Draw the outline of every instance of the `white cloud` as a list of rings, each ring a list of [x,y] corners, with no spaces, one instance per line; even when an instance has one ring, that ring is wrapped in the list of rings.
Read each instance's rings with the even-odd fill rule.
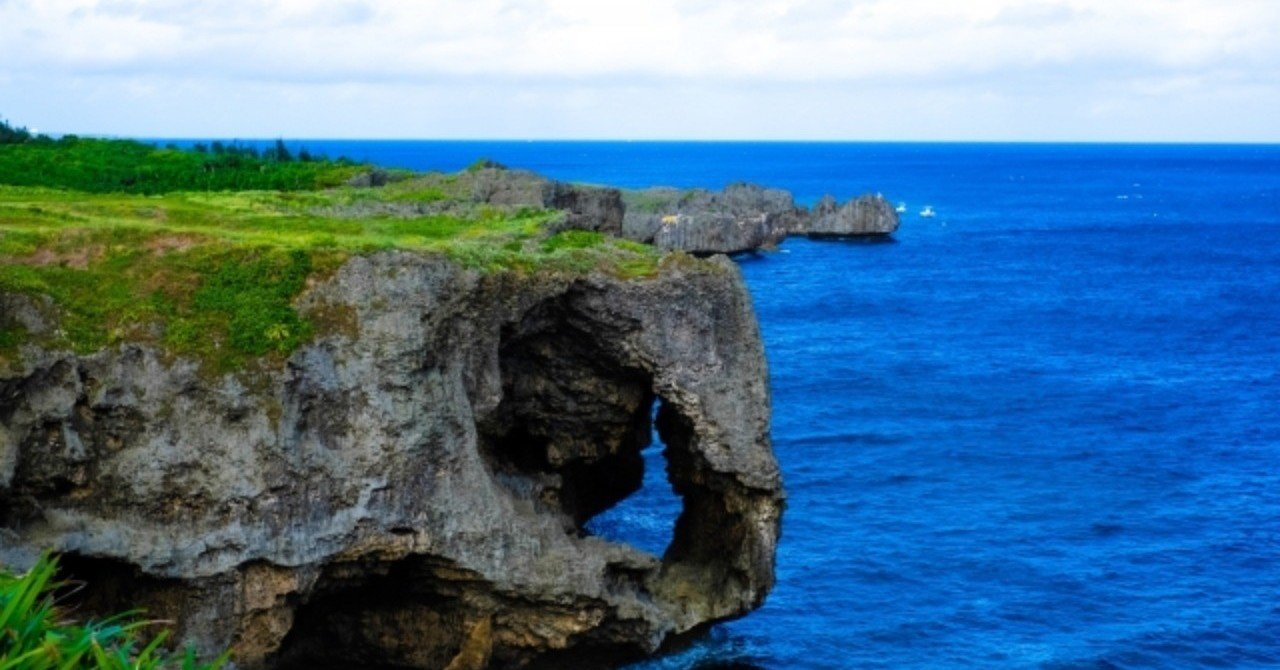
[[[101,105],[130,105],[155,133],[184,133],[200,130],[172,113],[185,104],[163,96],[182,89],[243,100],[233,114],[247,133],[261,127],[276,111],[258,107],[253,92],[274,89],[312,102],[323,135],[349,131],[323,109],[327,102],[357,108],[350,91],[365,91],[365,114],[408,125],[402,132],[383,127],[378,135],[423,133],[457,135],[536,134],[539,128],[578,135],[547,115],[589,116],[593,109],[630,116],[611,102],[622,98],[639,107],[636,125],[598,131],[605,135],[700,136],[768,127],[770,137],[866,137],[884,130],[863,110],[864,126],[812,112],[834,100],[873,100],[901,125],[890,137],[914,137],[939,130],[930,101],[946,100],[955,107],[1028,106],[1023,120],[1001,125],[1005,134],[1045,137],[1087,133],[1108,134],[1106,108],[1123,120],[1150,105],[1172,104],[1201,110],[1213,97],[1237,101],[1236,114],[1280,100],[1280,4],[1270,0],[969,0],[963,4],[941,0],[761,0],[433,0],[279,0],[0,0],[0,113],[50,115],[40,96],[74,102],[76,89]],[[429,128],[371,105],[454,105],[478,99],[497,105],[521,100],[523,109],[496,116],[490,109]],[[80,117],[57,112],[83,130],[138,132],[130,123],[106,124],[88,107]],[[1280,140],[1280,130],[1266,118],[1251,118],[1230,126]],[[1172,134],[1214,135],[1216,120],[1206,117],[1196,129],[1180,116]],[[733,105],[741,118],[709,124],[698,119],[724,115],[726,109],[689,109],[692,102]],[[982,133],[983,120],[957,116],[949,135]],[[801,126],[771,128],[789,118]]]

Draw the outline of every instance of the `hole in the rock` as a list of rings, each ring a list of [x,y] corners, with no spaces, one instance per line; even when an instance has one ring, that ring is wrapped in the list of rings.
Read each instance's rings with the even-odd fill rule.
[[[710,522],[718,517],[713,498],[702,495],[700,486],[679,482],[692,476],[697,466],[684,455],[692,447],[693,425],[676,405],[657,397],[653,374],[622,354],[608,325],[594,321],[596,314],[579,310],[571,294],[538,305],[502,330],[499,353],[502,388],[501,402],[477,421],[481,449],[496,480],[517,496],[532,499],[545,510],[563,515],[566,532],[592,534],[667,558],[715,560],[723,543],[699,537],[716,531]],[[669,466],[673,455],[678,468]]]
[[[649,441],[653,397],[651,376],[642,369],[621,362],[565,298],[543,303],[503,330],[499,354],[503,394],[501,404],[477,423],[482,449],[495,476],[517,495],[533,497],[550,509],[566,515],[567,527],[577,528],[639,487],[641,479],[641,450]]]
[[[527,426],[520,424],[511,427],[507,433],[494,440],[491,450],[493,455],[504,470],[519,472],[534,472],[551,470],[546,457],[547,446],[545,440],[531,434]]]
[[[590,533],[612,541],[628,544],[661,557],[672,541],[675,524],[683,508],[683,500],[674,490],[668,478],[664,444],[656,428],[651,428],[650,444],[642,450],[643,478],[640,489],[586,523],[585,528]],[[654,404],[651,417],[656,417],[661,408],[661,399]]]
[[[389,563],[356,563],[331,566],[322,575],[311,598],[297,610],[293,626],[271,664],[282,669],[334,670],[445,667],[458,654],[468,629],[466,596],[485,592],[487,587],[462,571],[452,570],[448,564],[417,557]]]

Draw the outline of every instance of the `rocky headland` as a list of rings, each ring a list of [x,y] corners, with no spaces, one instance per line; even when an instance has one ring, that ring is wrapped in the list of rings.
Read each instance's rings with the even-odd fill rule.
[[[742,185],[720,192],[659,190],[627,194],[485,165],[454,175],[362,174],[341,190],[302,196],[93,200],[0,190],[0,218],[16,225],[1,236],[0,310],[0,563],[22,568],[48,549],[60,553],[66,572],[87,583],[76,604],[88,613],[143,607],[205,653],[230,648],[238,668],[365,668],[605,667],[640,656],[759,606],[772,588],[784,493],[771,448],[767,368],[750,298],[735,265],[722,255],[707,260],[613,239],[617,236],[700,254],[767,248],[786,235],[888,234],[898,225],[875,198],[799,209],[785,192]],[[671,484],[684,504],[662,557],[590,535],[584,523],[638,489],[655,414]],[[68,228],[55,237],[14,237],[30,215],[46,230],[109,210],[136,214],[124,248],[117,218],[96,229]],[[93,284],[150,298],[112,308],[66,289]],[[261,282],[280,282],[284,302],[256,293],[239,272],[265,262]],[[107,280],[123,258],[131,259],[129,282],[118,287]],[[223,207],[204,229],[190,222],[195,208]],[[211,288],[225,274],[234,304],[223,305]],[[255,312],[241,315],[236,291],[251,293]]]
[[[761,603],[771,585],[781,503],[780,477],[770,449],[765,364],[748,296],[730,262],[671,263],[654,279],[636,283],[599,276],[529,278],[464,271],[451,262],[391,251],[351,261],[299,299],[301,313],[342,314],[343,326],[296,351],[282,366],[248,376],[208,376],[192,361],[172,358],[154,347],[126,344],[86,356],[28,348],[21,365],[0,378],[0,561],[29,564],[43,549],[54,548],[103,608],[136,605],[180,623],[180,633],[207,651],[230,646],[241,667],[501,667],[532,662],[587,663],[653,653],[664,641],[714,621],[743,614]],[[582,523],[638,488],[654,403],[661,401],[657,427],[668,445],[669,477],[686,502],[670,547],[662,558],[586,535]],[[2,313],[37,335],[54,326],[46,304],[6,294]]]
[[[661,249],[680,250],[702,255],[719,253],[730,254],[773,248],[789,235],[819,237],[850,237],[887,236],[898,230],[900,219],[892,204],[880,195],[863,195],[840,204],[832,195],[825,196],[811,209],[797,205],[788,191],[739,182],[722,190],[655,188],[623,193],[626,206],[622,234],[629,239],[655,245]]]

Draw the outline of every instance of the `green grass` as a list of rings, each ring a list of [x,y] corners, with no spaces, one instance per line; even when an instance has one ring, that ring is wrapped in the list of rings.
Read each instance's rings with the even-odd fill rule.
[[[147,633],[156,626],[137,617],[137,613],[127,613],[98,621],[76,622],[69,619],[70,613],[58,607],[56,594],[67,585],[55,581],[57,561],[46,555],[26,574],[16,575],[0,567],[0,670],[215,670],[226,665],[229,659],[227,653],[209,662],[200,662],[191,648],[175,655],[163,649],[170,633],[162,630],[152,636]]]
[[[389,193],[389,200],[397,202],[437,202],[447,200],[450,196],[440,186],[428,186],[420,188],[395,188],[394,185],[387,189]]]
[[[25,328],[17,324],[8,326],[0,325],[0,369],[2,369],[8,362],[16,357],[18,353],[18,347],[27,340],[28,334]]]
[[[543,241],[541,246],[544,251],[551,252],[569,249],[589,249],[605,243],[606,238],[602,233],[583,231],[571,230],[562,232]]]
[[[284,357],[324,329],[293,306],[309,280],[330,273],[349,257],[392,248],[446,256],[467,267],[483,271],[588,273],[597,270],[628,278],[654,275],[660,254],[653,248],[578,230],[548,235],[547,226],[563,214],[548,210],[461,206],[445,214],[343,218],[329,213],[352,203],[367,201],[401,202],[410,193],[448,186],[444,177],[431,180],[411,180],[379,189],[346,188],[300,193],[257,191],[213,193],[169,193],[160,195],[100,194],[16,186],[0,186],[0,292],[50,296],[56,307],[59,330],[38,343],[88,353],[124,341],[153,342],[178,355],[195,357],[217,372],[232,371],[256,359]],[[21,344],[33,337],[0,316],[0,361],[13,358]]]
[[[229,249],[214,249],[191,254],[180,260],[195,286],[187,309],[171,310],[168,315],[165,342],[172,350],[196,353],[207,359],[217,359],[222,338],[208,338],[207,333],[224,333],[227,350],[244,357],[256,357],[271,353],[287,354],[312,336],[312,325],[300,317],[290,303],[300,293],[314,268],[311,255],[300,249],[286,251],[264,248],[247,250]],[[222,367],[232,367],[236,361],[232,360]]]

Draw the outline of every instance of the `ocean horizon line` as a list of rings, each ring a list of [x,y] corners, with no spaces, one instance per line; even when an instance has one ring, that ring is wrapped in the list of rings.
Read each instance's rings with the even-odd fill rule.
[[[447,143],[525,143],[548,144],[695,144],[718,145],[749,144],[798,145],[871,145],[894,146],[929,145],[970,146],[1125,146],[1142,147],[1157,146],[1180,147],[1280,147],[1280,141],[1118,140],[941,140],[819,139],[663,139],[514,137],[483,138],[393,137],[289,136],[285,135],[261,136],[210,135],[190,136],[157,136],[109,135],[82,133],[46,133],[54,137],[73,135],[90,138],[127,139],[149,142],[235,141],[252,142],[273,142],[281,139],[287,142],[323,141],[328,142]]]

